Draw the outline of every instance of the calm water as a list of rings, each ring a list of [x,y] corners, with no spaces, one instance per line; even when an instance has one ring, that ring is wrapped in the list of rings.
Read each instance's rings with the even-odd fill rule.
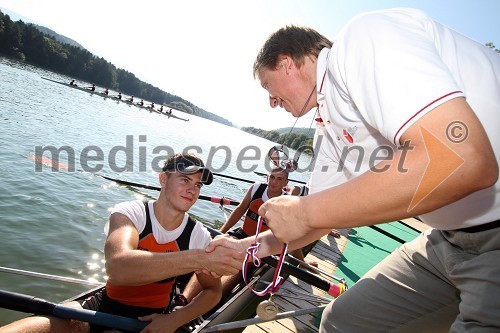
[[[103,228],[111,208],[116,203],[146,196],[155,197],[158,193],[119,186],[82,169],[102,167],[99,174],[145,184],[157,185],[157,175],[151,165],[169,149],[180,152],[189,146],[198,147],[198,153],[222,174],[258,181],[263,179],[251,172],[243,172],[239,164],[246,168],[258,164],[256,171],[267,172],[264,163],[237,159],[247,146],[257,146],[263,154],[273,143],[227,126],[181,113],[181,117],[191,118],[189,123],[173,119],[141,109],[47,81],[43,77],[68,82],[72,79],[37,68],[0,58],[0,177],[1,181],[0,192],[0,266],[90,280],[103,281],[105,277],[103,258],[104,233]],[[0,272],[0,289],[33,295],[55,301],[61,301],[89,288],[84,286]],[[34,155],[36,147],[67,147],[75,152],[75,172],[61,171],[53,172],[50,167],[42,167],[42,172],[35,172],[35,163],[28,158]],[[242,199],[249,185],[241,182],[215,177],[214,183],[201,189],[203,195],[225,196],[238,200]],[[199,200],[189,212],[207,225],[218,227],[224,220],[224,215],[216,204]],[[0,326],[21,317],[20,313],[0,309]],[[87,148],[93,157],[96,151],[102,151],[103,157],[98,161],[85,163],[80,157]],[[294,173],[293,179],[307,180],[307,175]],[[131,164],[129,172],[121,172],[128,160]],[[210,155],[211,147],[227,146]],[[128,156],[120,146],[128,146],[130,150]],[[249,151],[245,156],[253,156]]]

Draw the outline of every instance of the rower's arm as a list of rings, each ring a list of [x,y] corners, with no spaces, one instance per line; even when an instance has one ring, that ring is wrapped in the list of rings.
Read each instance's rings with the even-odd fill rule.
[[[146,321],[152,321],[145,330],[148,332],[177,332],[178,328],[205,313],[215,306],[220,301],[222,293],[222,286],[219,278],[214,278],[209,275],[202,274],[198,274],[197,278],[203,289],[201,291],[188,305],[176,308],[176,310],[168,314],[153,314],[148,316],[140,317],[141,320]]]
[[[142,285],[204,269],[223,275],[235,274],[237,270],[231,268],[232,261],[237,260],[230,250],[221,248],[211,253],[207,253],[203,250],[189,250],[166,253],[156,253],[137,249],[139,240],[138,232],[129,218],[119,213],[113,213],[110,217],[108,237],[105,244],[106,270],[109,282],[115,285]]]
[[[219,229],[221,233],[225,233],[231,229],[241,218],[246,212],[248,209],[250,205],[251,197],[251,193],[253,188],[253,184],[252,186],[250,186],[244,198],[240,203],[233,211],[230,215],[229,217],[222,227]]]

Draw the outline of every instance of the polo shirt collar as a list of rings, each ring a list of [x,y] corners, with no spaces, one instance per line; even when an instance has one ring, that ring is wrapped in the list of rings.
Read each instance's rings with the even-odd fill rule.
[[[324,99],[325,98],[324,89],[322,89],[322,85],[324,85],[323,78],[324,80],[326,69],[327,71],[327,65],[328,57],[330,52],[330,48],[329,48],[324,47],[320,52],[318,56],[317,63],[317,85],[316,83],[317,91],[317,103],[320,104]]]

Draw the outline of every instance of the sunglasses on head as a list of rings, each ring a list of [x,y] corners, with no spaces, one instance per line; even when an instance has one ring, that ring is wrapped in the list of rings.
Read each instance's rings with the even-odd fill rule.
[[[290,158],[286,148],[284,145],[279,145],[271,148],[268,153],[268,157],[271,162],[277,167],[281,168],[288,172],[292,172],[298,169],[298,162],[303,153],[307,151],[309,156],[310,155],[313,159],[314,155],[314,149],[310,146],[302,146],[298,148],[295,154],[296,159]],[[304,165],[301,167],[305,167]]]

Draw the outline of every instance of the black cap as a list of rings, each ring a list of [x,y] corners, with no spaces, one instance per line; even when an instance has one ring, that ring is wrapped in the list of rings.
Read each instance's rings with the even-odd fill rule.
[[[206,185],[210,185],[213,180],[213,175],[211,171],[206,167],[201,159],[193,155],[185,154],[178,154],[174,156],[167,159],[162,169],[164,171],[179,172],[185,174],[192,174],[196,173],[201,172],[202,174],[201,182]]]

